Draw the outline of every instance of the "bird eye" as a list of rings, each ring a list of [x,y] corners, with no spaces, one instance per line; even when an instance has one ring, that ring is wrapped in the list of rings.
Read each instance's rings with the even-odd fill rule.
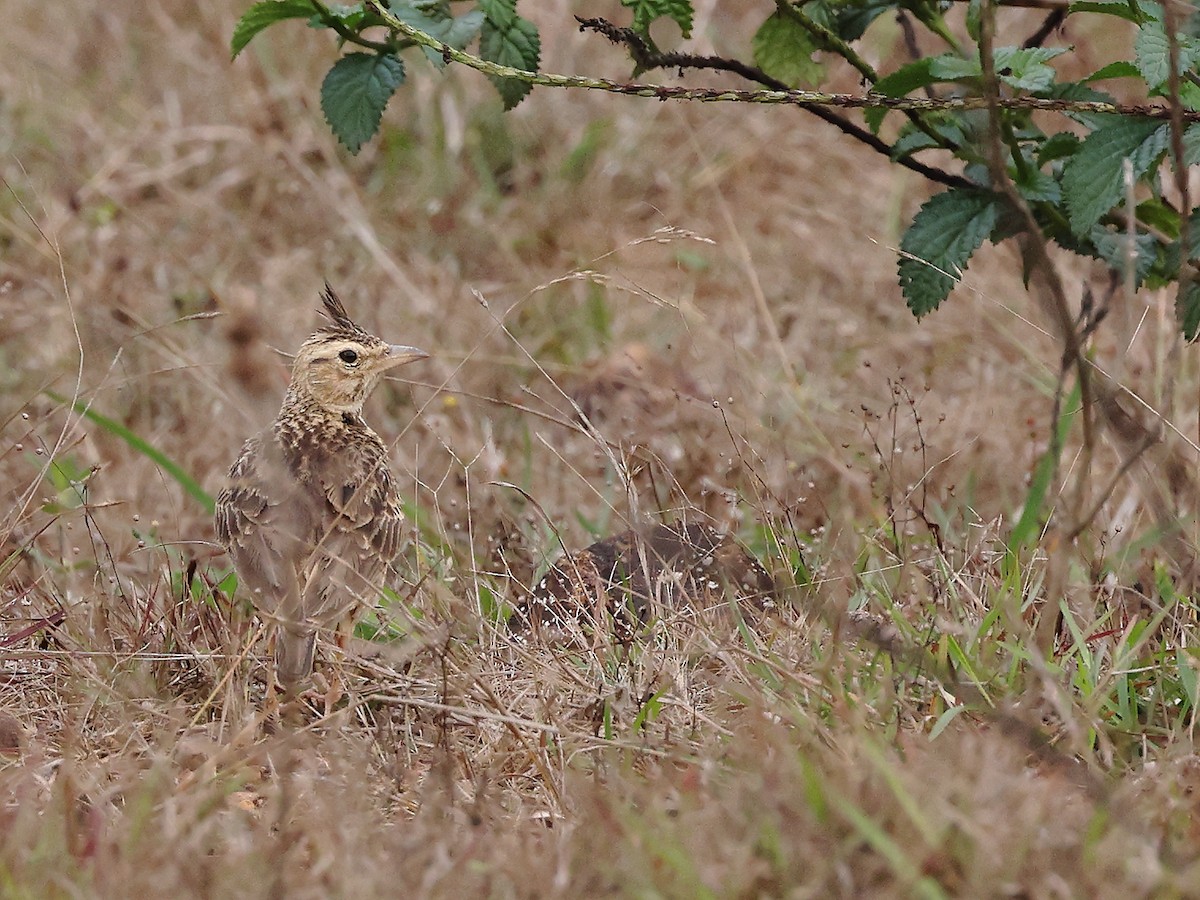
[[[358,359],[358,354],[353,349],[345,348],[339,354],[339,358],[348,365],[353,365],[357,363]]]

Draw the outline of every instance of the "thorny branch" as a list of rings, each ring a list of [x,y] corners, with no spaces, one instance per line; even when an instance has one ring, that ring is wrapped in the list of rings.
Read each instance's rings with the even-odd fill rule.
[[[585,18],[576,16],[581,31],[594,31],[603,35],[614,43],[625,47],[639,70],[676,69],[681,72],[688,68],[727,71],[772,90],[787,91],[788,86],[758,69],[735,59],[675,52],[663,53],[651,48],[639,34],[631,29],[619,27],[602,18]],[[803,102],[800,107],[882,154],[892,159],[893,148],[872,132],[817,104]],[[937,183],[952,187],[973,187],[967,179],[928,165],[906,156],[896,159],[897,163]]]
[[[596,90],[651,99],[702,102],[732,102],[803,106],[808,105],[855,109],[879,108],[919,112],[942,111],[960,112],[987,109],[989,101],[981,96],[934,98],[889,97],[878,94],[855,95],[790,89],[752,90],[732,90],[713,88],[677,87],[651,83],[621,82],[605,78],[529,71],[495,63],[455,48],[400,20],[377,0],[368,0],[368,5],[387,25],[420,45],[440,53],[445,60],[457,62],[492,77],[514,79],[534,86]],[[1106,114],[1169,120],[1172,110],[1160,105],[1133,105],[1020,96],[995,98],[995,103],[1000,109]],[[1184,110],[1180,113],[1185,122],[1200,122],[1200,110]]]

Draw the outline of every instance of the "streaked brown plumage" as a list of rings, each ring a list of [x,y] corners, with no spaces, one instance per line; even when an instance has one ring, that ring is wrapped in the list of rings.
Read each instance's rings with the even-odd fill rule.
[[[643,531],[628,530],[595,543],[581,551],[568,554],[552,565],[509,620],[513,631],[535,630],[559,639],[578,633],[594,634],[597,628],[610,628],[618,642],[632,641],[654,611],[689,609],[696,610],[715,604],[729,595],[758,608],[773,605],[777,587],[767,570],[740,543],[709,525],[692,523],[681,525],[656,525]]]
[[[417,348],[388,344],[355,324],[327,283],[322,299],[329,321],[306,340],[296,355],[291,382],[273,427],[246,441],[217,500],[216,530],[259,614],[275,628],[275,674],[285,689],[294,687],[311,674],[317,631],[352,626],[356,612],[378,596],[381,578],[400,545],[404,518],[384,443],[361,417],[362,405],[386,370],[429,356]]]

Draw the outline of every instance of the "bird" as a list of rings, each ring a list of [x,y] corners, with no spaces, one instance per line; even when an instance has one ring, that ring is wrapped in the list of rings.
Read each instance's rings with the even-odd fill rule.
[[[620,644],[633,642],[656,610],[699,610],[728,594],[759,608],[772,608],[779,588],[764,566],[736,540],[709,524],[695,523],[657,524],[645,529],[629,529],[593,543],[582,551],[566,554],[549,568],[509,618],[509,630],[520,636],[533,630],[557,640],[608,630]]]
[[[216,501],[215,528],[255,609],[272,633],[274,677],[267,686],[293,692],[312,675],[317,634],[335,629],[340,643],[352,628],[358,613],[380,595],[380,581],[400,547],[405,519],[395,476],[389,467],[387,446],[362,417],[363,404],[386,372],[430,356],[418,347],[386,343],[351,320],[341,300],[327,282],[321,298],[326,321],[303,343],[295,356],[290,382],[274,424],[245,442]]]

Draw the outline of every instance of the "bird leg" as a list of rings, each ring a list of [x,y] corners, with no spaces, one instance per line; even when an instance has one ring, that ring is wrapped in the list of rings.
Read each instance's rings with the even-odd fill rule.
[[[325,715],[329,715],[346,694],[344,677],[343,673],[345,654],[348,638],[346,627],[353,627],[352,619],[343,623],[335,630],[334,643],[337,649],[331,656],[328,686],[325,695]]]

